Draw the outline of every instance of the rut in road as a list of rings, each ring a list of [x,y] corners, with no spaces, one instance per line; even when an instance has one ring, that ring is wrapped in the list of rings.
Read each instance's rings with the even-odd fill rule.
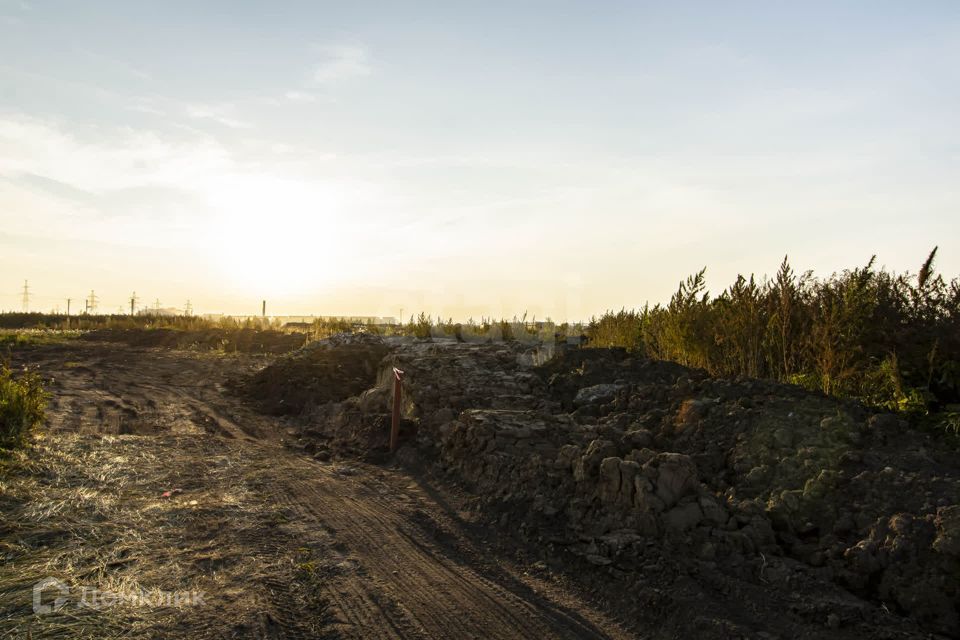
[[[389,494],[387,487],[352,475],[345,475],[330,467],[297,458],[285,461],[286,468],[268,489],[279,504],[289,509],[302,529],[325,533],[341,556],[325,590],[334,608],[335,625],[342,634],[353,637],[498,638],[536,637],[563,638],[608,638],[577,614],[567,613],[500,570],[472,566],[462,549],[450,549],[432,539],[426,528],[410,517],[410,504]]]

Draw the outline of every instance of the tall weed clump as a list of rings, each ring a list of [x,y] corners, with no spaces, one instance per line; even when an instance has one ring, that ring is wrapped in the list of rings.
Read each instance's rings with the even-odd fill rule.
[[[44,419],[47,396],[40,379],[36,374],[27,373],[15,379],[11,370],[6,364],[0,363],[0,451],[12,449],[22,445],[32,429],[39,425]]]
[[[917,412],[955,408],[960,401],[960,278],[947,281],[934,270],[936,247],[928,256],[917,273],[898,275],[877,267],[873,257],[865,265],[818,279],[810,272],[797,275],[785,257],[774,278],[740,277],[716,297],[706,290],[705,269],[684,280],[666,305],[614,312],[592,319],[586,331],[593,346],[621,346],[654,358],[670,360],[709,371],[715,375],[771,378],[801,385],[840,397],[856,397],[874,406]]]

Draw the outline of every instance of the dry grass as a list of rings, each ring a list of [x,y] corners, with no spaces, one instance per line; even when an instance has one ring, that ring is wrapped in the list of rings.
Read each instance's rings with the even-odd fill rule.
[[[66,435],[53,440],[37,439],[30,455],[20,455],[8,464],[0,483],[0,541],[0,637],[162,637],[169,632],[201,632],[212,625],[227,630],[260,608],[257,602],[265,597],[259,579],[269,575],[284,575],[275,564],[286,562],[289,574],[296,565],[282,554],[259,555],[255,544],[280,521],[269,500],[255,494],[239,477],[250,474],[249,464],[225,443],[203,443],[204,451],[197,451],[198,440],[169,437]],[[100,610],[76,606],[82,585],[117,594],[143,594],[150,600],[163,592],[204,592],[206,605],[149,607],[128,602]],[[61,580],[71,588],[70,603],[57,612],[38,616],[33,612],[32,585],[49,576]],[[162,497],[170,489],[182,489],[170,497]],[[190,455],[170,455],[175,451],[194,452]]]

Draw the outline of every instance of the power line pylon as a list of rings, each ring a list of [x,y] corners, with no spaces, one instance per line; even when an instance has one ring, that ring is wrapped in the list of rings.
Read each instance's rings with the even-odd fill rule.
[[[98,298],[95,294],[94,290],[91,290],[90,295],[86,301],[86,314],[95,314],[97,308]]]
[[[192,316],[193,312],[191,301],[188,299],[186,302],[184,311],[186,316]]]
[[[24,313],[29,313],[29,298],[30,298],[28,282],[26,279],[24,282],[22,296],[22,309]]]
[[[130,314],[131,316],[135,314],[135,309],[137,301],[138,303],[138,298],[136,292],[134,291],[130,299]]]
[[[156,300],[155,298],[154,309],[156,314],[159,315],[160,307],[160,303],[161,305],[159,298],[157,298]]]

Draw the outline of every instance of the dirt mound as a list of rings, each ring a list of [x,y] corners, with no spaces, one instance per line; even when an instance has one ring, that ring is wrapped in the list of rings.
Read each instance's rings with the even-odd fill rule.
[[[381,361],[390,349],[380,337],[362,334],[337,336],[310,344],[269,366],[241,384],[244,393],[264,411],[274,415],[299,414],[307,408],[345,400],[375,385]]]
[[[671,620],[682,632],[708,638],[774,630],[786,636],[916,637],[918,623],[931,632],[957,636],[960,593],[960,454],[897,418],[786,385],[749,379],[720,380],[678,365],[635,358],[620,350],[574,350],[503,343],[478,345],[444,341],[385,341],[366,337],[357,343],[340,339],[314,345],[262,372],[250,388],[302,415],[303,446],[324,456],[336,451],[368,456],[386,445],[392,365],[406,370],[404,412],[410,435],[401,459],[435,466],[473,491],[489,518],[542,548],[548,558],[567,551],[598,568],[577,577],[602,589],[624,579],[646,595],[634,598],[619,594],[632,616]],[[712,617],[689,619],[668,607],[687,598],[719,607]],[[737,599],[748,593],[759,599],[748,607]]]
[[[157,347],[177,349],[218,350],[228,352],[283,354],[304,346],[305,334],[268,330],[248,329],[218,329],[186,330],[159,328],[157,329],[99,329],[82,334],[82,339],[91,341],[118,342],[137,347]]]

